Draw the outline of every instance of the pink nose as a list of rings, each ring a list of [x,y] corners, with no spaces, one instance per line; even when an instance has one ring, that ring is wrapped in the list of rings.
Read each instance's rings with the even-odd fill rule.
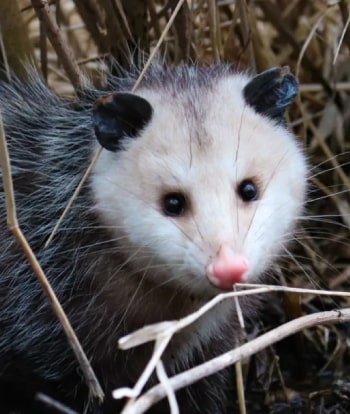
[[[215,258],[207,266],[206,271],[209,281],[217,287],[224,290],[231,289],[234,283],[242,283],[244,274],[249,270],[249,262],[244,256],[236,255],[230,245],[226,244],[222,244],[219,249]]]

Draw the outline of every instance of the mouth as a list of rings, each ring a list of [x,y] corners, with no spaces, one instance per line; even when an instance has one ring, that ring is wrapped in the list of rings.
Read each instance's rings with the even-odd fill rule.
[[[242,278],[240,274],[236,277],[235,275],[225,275],[224,277],[218,278],[215,275],[207,273],[206,276],[211,285],[218,289],[222,291],[232,291],[233,287],[236,283],[243,283],[245,282],[244,278]]]

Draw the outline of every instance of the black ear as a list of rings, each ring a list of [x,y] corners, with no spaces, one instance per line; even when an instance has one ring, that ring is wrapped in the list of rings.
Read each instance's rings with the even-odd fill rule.
[[[140,131],[151,119],[153,111],[152,107],[148,101],[136,95],[129,93],[113,93],[113,94],[97,99],[93,111],[93,123],[96,136],[101,145],[108,150],[113,151],[117,151],[120,147],[121,138],[126,137],[136,137]]]
[[[285,112],[294,99],[298,92],[298,81],[289,71],[289,67],[283,67],[281,68],[274,68],[267,70],[256,76],[245,86],[243,93],[245,101],[259,113],[267,116],[273,119],[282,120]]]

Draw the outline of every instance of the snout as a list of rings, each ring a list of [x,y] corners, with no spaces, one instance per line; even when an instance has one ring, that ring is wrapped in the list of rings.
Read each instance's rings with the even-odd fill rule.
[[[236,254],[231,246],[227,243],[223,243],[219,248],[215,257],[210,261],[206,267],[206,274],[210,282],[219,289],[226,290],[232,289],[232,285],[236,283],[243,283],[250,268],[248,259],[242,255]]]

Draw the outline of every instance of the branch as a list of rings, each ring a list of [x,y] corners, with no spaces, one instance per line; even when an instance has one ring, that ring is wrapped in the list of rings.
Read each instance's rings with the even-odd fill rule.
[[[47,35],[59,58],[72,84],[76,90],[82,89],[88,86],[88,81],[81,71],[74,59],[72,51],[64,40],[64,39],[54,17],[53,16],[47,0],[31,0],[33,7],[42,23],[46,29]]]
[[[233,297],[236,301],[236,306],[240,325],[244,326],[243,319],[237,301],[239,296],[253,295],[278,291],[305,294],[312,294],[332,296],[350,296],[350,292],[333,291],[309,289],[296,288],[292,288],[281,286],[257,284],[237,284],[233,287],[238,287],[243,288],[243,290],[219,294],[209,301],[196,311],[179,320],[166,321],[145,326],[130,334],[119,339],[118,343],[120,348],[124,350],[138,346],[151,341],[155,341],[156,343],[153,354],[146,367],[133,388],[123,387],[114,390],[112,394],[115,399],[130,398],[123,410],[121,414],[128,414],[130,407],[134,406],[135,400],[141,393],[143,388],[148,380],[151,376],[156,366],[172,337],[176,333],[193,323],[223,300]]]
[[[175,391],[190,385],[199,380],[215,373],[241,360],[246,358],[279,341],[304,329],[317,325],[321,325],[329,323],[341,323],[350,321],[350,307],[344,309],[317,313],[301,317],[292,321],[286,323],[235,349],[173,377],[169,378],[168,383],[172,388]],[[159,383],[144,394],[131,406],[125,412],[125,414],[142,414],[148,409],[167,395],[166,391],[163,386]]]

